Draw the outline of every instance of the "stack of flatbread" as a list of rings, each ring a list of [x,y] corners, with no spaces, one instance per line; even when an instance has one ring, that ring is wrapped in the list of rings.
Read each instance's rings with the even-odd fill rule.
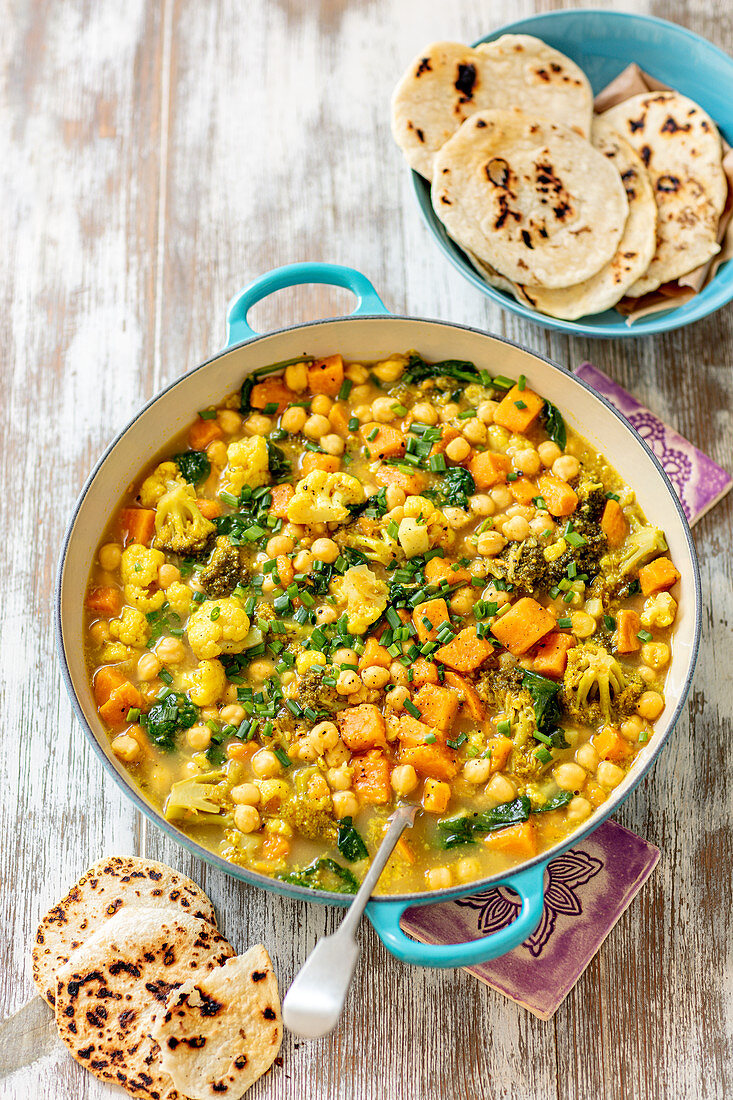
[[[435,43],[416,58],[394,91],[392,131],[410,166],[431,182],[432,206],[445,228],[487,282],[544,314],[568,320],[610,309],[623,298],[639,298],[705,264],[720,251],[718,231],[728,192],[721,139],[715,124],[697,104],[675,91],[656,91],[634,96],[595,116],[589,79],[574,62],[539,39],[524,35],[506,35],[474,49],[453,43]]]
[[[240,957],[218,932],[212,903],[195,883],[162,864],[133,857],[110,857],[91,868],[40,923],[33,950],[33,977],[40,994],[55,1010],[58,1032],[76,1060],[96,1076],[146,1100],[214,1099],[222,1095],[237,1100],[273,1063],[281,1046],[282,1028],[277,984],[266,948],[257,944]]]

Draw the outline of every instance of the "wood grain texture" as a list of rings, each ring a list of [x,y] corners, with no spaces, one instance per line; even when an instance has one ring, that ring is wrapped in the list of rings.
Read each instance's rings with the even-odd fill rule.
[[[0,917],[6,938],[0,981],[0,1015],[15,1011],[32,993],[28,944],[39,917],[85,867],[106,852],[141,852],[191,874],[214,898],[224,931],[240,949],[259,939],[269,946],[284,988],[319,935],[333,927],[335,913],[251,890],[197,862],[136,814],[93,757],[72,714],[54,660],[51,590],[61,537],[76,495],[96,455],[149,395],[222,345],[226,300],[250,278],[281,263],[310,259],[347,263],[365,271],[393,310],[476,325],[511,337],[572,366],[588,357],[724,465],[731,463],[733,311],[729,308],[688,329],[655,338],[614,343],[557,336],[500,310],[467,285],[439,255],[419,220],[403,164],[389,137],[389,95],[397,75],[422,43],[441,38],[469,40],[506,21],[562,5],[544,0],[246,0],[126,0],[3,0],[0,203],[2,379],[0,442],[6,491],[0,495],[4,549],[0,557],[2,694]],[[313,1045],[286,1039],[282,1063],[250,1093],[257,1099],[547,1100],[713,1098],[733,1095],[733,1000],[730,962],[733,777],[733,599],[730,542],[733,501],[728,497],[696,529],[706,599],[701,656],[687,709],[653,773],[626,802],[618,819],[662,848],[661,866],[623,918],[552,1022],[542,1023],[463,973],[411,970],[389,957],[367,925],[363,930],[364,951],[347,1011],[335,1036]],[[59,1052],[0,1082],[1,1097],[97,1100],[113,1094]],[[733,11],[726,0],[662,0],[622,6],[676,20],[733,51]],[[346,308],[348,295],[302,288],[264,302],[251,317],[262,330]]]

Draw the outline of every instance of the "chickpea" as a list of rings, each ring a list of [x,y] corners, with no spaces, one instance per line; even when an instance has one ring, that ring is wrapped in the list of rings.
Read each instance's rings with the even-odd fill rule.
[[[575,755],[576,760],[579,765],[587,771],[592,773],[596,770],[598,763],[598,756],[594,747],[589,743],[585,743],[578,748]]]
[[[262,591],[264,594],[268,594],[274,591],[279,586],[272,574],[269,574],[263,578],[262,587]]]
[[[596,630],[596,621],[591,615],[587,614],[583,611],[572,612],[571,619],[571,624],[572,632],[579,638],[586,638],[591,636]]]
[[[623,738],[633,743],[638,741],[638,737],[645,725],[644,719],[637,715],[635,715],[624,721],[619,727],[619,732]]]
[[[443,423],[447,423],[456,418],[460,410],[457,404],[449,402],[439,410],[439,418]]]
[[[326,775],[327,781],[333,790],[341,791],[350,789],[352,778],[352,769],[345,764],[335,767],[331,767],[327,770]]]
[[[341,818],[349,816],[353,818],[358,813],[359,805],[357,798],[351,791],[341,790],[334,793],[332,797],[333,809],[337,818]]]
[[[334,652],[332,659],[333,665],[358,665],[358,655],[353,648],[346,647],[342,647]]]
[[[388,423],[396,418],[396,414],[393,407],[397,403],[395,399],[384,396],[380,396],[375,399],[372,404],[372,414],[375,421],[382,423]]]
[[[281,428],[290,434],[297,434],[302,432],[308,418],[306,410],[301,407],[289,407],[283,413],[281,419]]]
[[[313,544],[311,551],[315,559],[329,564],[335,562],[341,552],[338,545],[332,538],[318,538]]]
[[[344,453],[345,447],[345,441],[340,435],[333,433],[329,433],[321,438],[320,445],[323,451],[330,455],[338,457]]]
[[[354,671],[346,670],[340,673],[337,681],[336,688],[338,694],[346,696],[352,695],[359,691],[363,686],[360,678]]]
[[[488,602],[496,604],[500,608],[511,601],[511,594],[505,590],[497,588],[494,581],[490,581],[482,592],[482,599]]]
[[[211,742],[212,731],[205,725],[196,725],[187,730],[187,740],[191,748],[195,751],[202,751],[208,748]]]
[[[504,547],[507,541],[498,531],[487,531],[479,535],[477,542],[477,547],[478,553],[486,557],[492,557],[498,554]]]
[[[386,516],[386,522],[393,521],[399,526],[399,524],[405,516],[405,510],[403,506],[399,505],[390,510]]]
[[[330,721],[324,721],[319,723],[313,728],[308,736],[309,742],[316,750],[317,755],[321,755],[327,751],[334,749],[340,740],[338,728],[336,724]]]
[[[207,446],[206,453],[212,466],[218,469],[223,469],[227,465],[228,457],[226,444],[221,440],[215,440]]]
[[[474,857],[464,857],[457,862],[456,867],[456,877],[461,882],[469,882],[474,881],[480,877],[481,869],[479,861]]]
[[[304,536],[306,532],[306,527],[300,524],[289,522],[282,528],[281,533],[296,540],[296,541]]]
[[[353,415],[362,423],[370,421],[372,418],[372,412],[371,405],[365,404],[358,404],[353,409]],[[353,399],[353,391],[352,393],[352,401]]]
[[[431,426],[435,426],[438,421],[438,414],[434,407],[426,403],[420,403],[413,406],[412,410],[412,415],[415,421]]]
[[[149,681],[154,679],[158,674],[161,668],[161,662],[155,654],[151,653],[142,654],[137,663],[137,674],[139,678],[144,681]]]
[[[289,554],[294,548],[294,543],[292,539],[283,535],[276,535],[269,539],[266,547],[268,558],[272,559],[284,555]]]
[[[505,453],[511,437],[509,432],[499,425],[493,424],[488,428],[489,441],[493,450],[500,452]]]
[[[660,642],[650,642],[643,645],[641,651],[641,657],[645,664],[656,670],[665,667],[668,663],[670,659],[670,648],[666,643]]]
[[[409,682],[409,676],[407,668],[403,665],[401,661],[396,660],[391,663],[389,670],[390,678],[393,683],[399,686],[406,686]]]
[[[528,521],[524,517],[517,515],[509,519],[503,526],[503,536],[513,541],[522,541],[528,537],[530,533],[530,527]]]
[[[303,362],[295,364],[292,364],[286,368],[284,377],[286,386],[290,389],[297,393],[305,391],[308,384],[307,364]]]
[[[458,463],[463,462],[471,453],[471,447],[469,442],[461,436],[459,436],[448,443],[445,450],[445,455],[450,461]]]
[[[251,833],[257,831],[261,828],[261,819],[259,813],[253,805],[244,804],[236,806],[233,815],[234,824],[237,829],[244,833]]]
[[[567,810],[567,819],[574,823],[578,823],[586,819],[591,813],[593,808],[590,802],[585,798],[581,796],[575,796],[568,805]]]
[[[409,699],[409,690],[404,686],[397,686],[387,693],[386,702],[388,706],[395,710],[403,710],[405,702]]]
[[[345,369],[345,377],[356,384],[361,384],[366,383],[369,379],[369,372],[363,365],[356,363],[351,363]]]
[[[491,773],[491,763],[490,758],[481,758],[477,759],[471,759],[466,762],[463,768],[462,774],[464,779],[471,784],[478,785],[487,781]]]
[[[580,465],[578,459],[570,455],[564,455],[554,461],[552,465],[552,473],[557,477],[567,482],[577,477],[580,469]]]
[[[305,573],[309,572],[313,564],[314,560],[313,554],[306,550],[302,550],[293,558],[293,563],[296,571],[300,573]]]
[[[509,490],[503,486],[497,486],[490,491],[490,496],[497,508],[503,510],[511,506],[513,502],[513,497]]]
[[[586,601],[585,606],[585,611],[595,619],[599,619],[603,614],[603,605],[601,599],[594,598]]]
[[[403,506],[406,500],[406,493],[402,489],[395,485],[388,485],[385,491],[385,498],[388,510],[391,510],[397,507]]]
[[[260,749],[252,758],[251,764],[252,770],[259,778],[269,778],[274,777],[280,774],[282,770],[282,766],[276,755],[271,750],[265,749]]]
[[[380,381],[393,382],[400,378],[403,373],[405,368],[405,364],[402,360],[394,359],[390,359],[376,364],[373,368],[373,373]]]
[[[450,887],[452,883],[452,874],[449,867],[438,867],[430,870],[425,873],[425,879],[428,890],[438,890]]]
[[[653,720],[657,718],[662,712],[664,708],[664,701],[661,695],[655,691],[645,691],[640,697],[636,706],[636,710],[637,714],[646,719]]]
[[[118,544],[111,543],[101,546],[98,557],[99,563],[104,570],[112,572],[118,568],[121,559],[122,549]]]
[[[476,494],[469,498],[469,505],[470,509],[473,514],[486,517],[494,514],[495,510],[495,505],[491,498],[488,494]]]
[[[329,433],[330,423],[326,416],[315,414],[309,417],[306,421],[303,430],[304,434],[313,440],[318,440],[323,436]]]
[[[485,789],[486,794],[501,804],[514,798],[516,792],[514,784],[510,780],[500,773],[496,773],[490,780]]]
[[[495,411],[498,407],[499,403],[490,399],[478,406],[477,413],[478,417],[483,423],[488,425],[493,424]]]
[[[545,535],[553,532],[555,528],[554,522],[547,512],[541,510],[536,513],[534,518],[530,520],[530,529],[532,533],[541,538]]]
[[[237,726],[241,724],[245,717],[245,711],[243,707],[237,703],[231,703],[222,708],[219,713],[220,719],[228,724]]]
[[[158,658],[164,664],[177,664],[182,662],[185,658],[185,649],[183,643],[179,639],[172,637],[165,637],[158,644],[155,651]]]
[[[576,763],[566,762],[559,765],[554,769],[553,774],[556,783],[562,790],[579,792],[583,787],[587,778],[587,773],[583,767]]]
[[[269,417],[255,413],[250,415],[244,424],[244,428],[252,435],[265,436],[269,434],[273,426],[273,422]]]
[[[618,766],[608,761],[601,761],[598,766],[596,774],[596,779],[601,788],[607,790],[611,790],[620,784],[624,777],[624,771]]]
[[[656,675],[654,670],[645,665],[640,665],[637,670],[638,674],[645,683],[650,685],[656,681]]]
[[[353,404],[360,405],[370,402],[367,406],[369,410],[369,415],[366,419],[372,419],[372,408],[370,403],[373,391],[370,384],[362,384],[354,387],[351,392],[350,397]]]
[[[330,606],[322,606],[316,609],[316,621],[317,625],[321,625],[335,622],[338,617],[336,610]]]
[[[393,769],[391,776],[391,784],[394,791],[400,796],[405,796],[411,792],[416,788],[418,781],[415,769],[410,765],[399,765]]]
[[[138,760],[142,754],[142,750],[140,745],[135,738],[126,733],[117,736],[112,740],[111,745],[112,751],[122,760],[127,763],[132,763]]]
[[[217,415],[217,422],[219,426],[226,435],[232,435],[240,431],[242,426],[242,418],[240,414],[233,410],[229,409],[221,409]]]
[[[470,612],[474,605],[475,601],[475,595],[473,587],[463,587],[455,592],[450,599],[450,608],[452,612],[461,616],[466,615]]]
[[[390,681],[390,674],[388,669],[376,665],[370,666],[364,669],[361,674],[361,678],[364,685],[371,690],[378,690],[384,687]]]
[[[253,783],[242,783],[232,788],[230,793],[232,801],[237,805],[256,805],[260,802],[261,796],[259,788]]]
[[[460,508],[449,506],[443,509],[443,512],[450,528],[456,530],[460,529],[469,523],[471,518],[467,512]]]
[[[551,468],[554,462],[562,456],[562,450],[553,442],[548,440],[540,444],[537,449],[540,460],[543,466],[547,468]]]
[[[181,577],[180,570],[171,564],[165,563],[158,568],[158,583],[161,588],[166,589],[174,583],[179,582]]]
[[[318,394],[312,398],[310,409],[312,414],[322,415],[327,417],[333,406],[333,402],[329,396],[325,394]]]
[[[541,463],[538,452],[533,449],[527,449],[517,453],[514,457],[514,467],[520,472],[530,477],[535,476],[539,471]]]
[[[486,426],[479,418],[472,418],[465,421],[462,431],[463,436],[471,445],[481,445],[487,442],[488,435]]]

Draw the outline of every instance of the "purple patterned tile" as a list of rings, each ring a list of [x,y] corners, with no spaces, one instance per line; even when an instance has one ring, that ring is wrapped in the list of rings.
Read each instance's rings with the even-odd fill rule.
[[[660,855],[657,848],[611,820],[550,863],[545,873],[545,906],[539,927],[521,946],[501,958],[468,969],[470,973],[541,1018],[549,1019],[561,1004],[656,865]],[[405,931],[424,942],[439,944],[479,938],[511,922],[520,907],[516,894],[501,887],[437,905],[418,907],[407,911],[401,923]]]
[[[733,487],[733,477],[671,427],[665,424],[624,389],[592,364],[584,362],[574,372],[614,405],[644,439],[659,460],[673,485],[690,524],[693,525],[715,505]]]

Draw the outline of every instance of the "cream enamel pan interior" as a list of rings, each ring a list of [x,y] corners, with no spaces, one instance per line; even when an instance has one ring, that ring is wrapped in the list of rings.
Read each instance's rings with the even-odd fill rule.
[[[700,589],[698,568],[689,529],[676,496],[655,457],[614,409],[563,368],[500,338],[454,324],[384,315],[354,316],[297,326],[230,347],[177,381],[148,403],[108,448],[82,491],[66,537],[59,570],[57,593],[57,632],[62,668],[75,708],[100,757],[138,807],[187,848],[235,877],[291,896],[342,904],[349,899],[289,886],[227,863],[174,828],[148,803],[110,751],[109,738],[100,721],[88,681],[84,658],[83,599],[92,557],[110,515],[128,484],[152,461],[168,440],[192,422],[201,408],[215,404],[240,387],[243,379],[253,369],[306,353],[318,357],[339,352],[348,360],[369,361],[387,357],[389,353],[415,348],[428,360],[459,358],[473,361],[478,367],[515,378],[523,372],[529,386],[556,405],[574,428],[601,452],[634,489],[648,519],[665,530],[671,556],[681,574],[679,610],[673,640],[673,655],[666,685],[666,707],[655,726],[655,733],[624,781],[571,839],[516,869],[520,872],[535,864],[543,864],[608,818],[651,766],[679,715],[691,682],[698,642],[700,618]],[[469,886],[405,897],[415,903],[470,893],[507,877],[497,876]],[[398,900],[391,894],[384,902]]]

